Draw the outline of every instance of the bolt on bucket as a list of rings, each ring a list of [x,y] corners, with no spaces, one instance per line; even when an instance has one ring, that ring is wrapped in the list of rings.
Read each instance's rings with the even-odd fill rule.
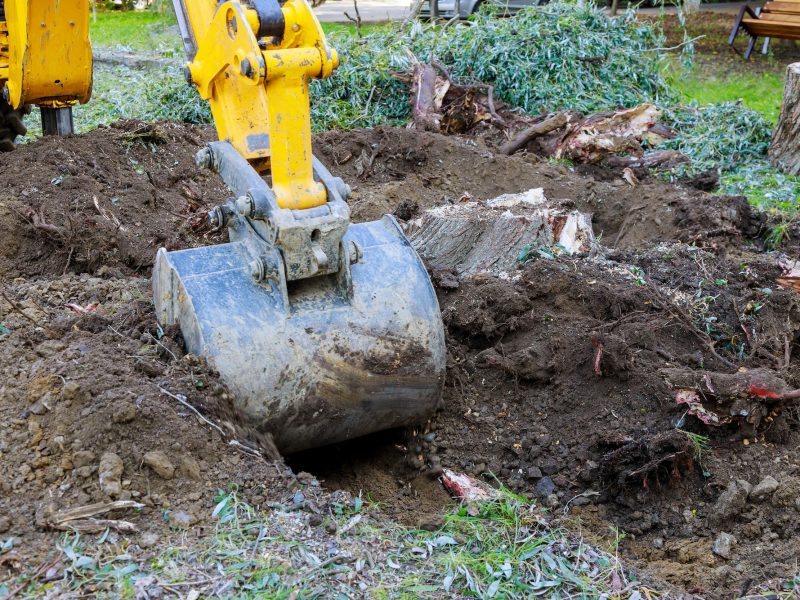
[[[206,357],[233,393],[235,410],[258,431],[271,433],[278,449],[288,453],[341,441],[385,429],[422,423],[440,403],[445,367],[445,338],[437,300],[425,267],[393,218],[389,215],[378,221],[346,226],[338,249],[328,250],[322,241],[314,248],[324,265],[333,251],[339,252],[339,268],[324,275],[290,281],[285,272],[296,267],[280,258],[291,255],[290,247],[279,252],[256,219],[240,218],[229,224],[231,243],[171,252],[159,249],[153,275],[154,299],[160,323],[180,325],[188,351]],[[324,237],[325,225],[311,224],[311,237]],[[254,214],[250,203],[244,212]],[[274,211],[269,218],[281,221]]]

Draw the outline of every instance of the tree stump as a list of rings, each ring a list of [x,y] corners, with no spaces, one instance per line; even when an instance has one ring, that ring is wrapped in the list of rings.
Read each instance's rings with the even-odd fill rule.
[[[777,126],[774,132],[768,152],[771,164],[787,174],[796,175],[800,174],[800,62],[788,65],[782,105]]]
[[[433,271],[452,271],[459,277],[479,272],[487,272],[502,276],[512,273],[525,258],[546,257],[562,253],[571,254],[588,251],[594,239],[590,215],[563,207],[546,199],[540,187],[520,194],[508,194],[485,202],[471,201],[432,208],[407,224],[406,231],[412,244]]]

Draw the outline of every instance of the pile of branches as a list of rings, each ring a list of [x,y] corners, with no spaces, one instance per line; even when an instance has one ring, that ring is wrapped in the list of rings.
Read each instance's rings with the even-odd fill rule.
[[[386,124],[403,125],[411,118],[408,81],[418,63],[440,65],[454,84],[464,86],[478,84],[491,87],[497,100],[530,114],[568,109],[586,113],[634,106],[646,102],[672,101],[675,97],[661,73],[663,36],[653,24],[637,21],[633,13],[612,20],[594,7],[555,2],[546,6],[525,9],[513,18],[497,18],[490,3],[467,23],[436,27],[417,21],[382,28],[362,38],[340,35],[330,39],[343,57],[342,64],[332,78],[316,83],[312,95],[312,116],[315,130],[369,127]]]

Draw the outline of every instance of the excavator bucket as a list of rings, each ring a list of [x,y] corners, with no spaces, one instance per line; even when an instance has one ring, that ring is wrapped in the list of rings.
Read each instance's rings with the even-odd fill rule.
[[[331,202],[313,211],[293,211],[277,207],[266,183],[229,144],[217,141],[202,153],[198,161],[217,170],[238,198],[211,213],[212,222],[228,225],[231,243],[171,252],[159,250],[152,279],[158,319],[165,324],[179,323],[189,352],[207,357],[232,392],[236,411],[256,430],[270,433],[281,452],[292,452],[345,440],[384,429],[421,423],[439,405],[445,369],[444,333],[436,296],[423,264],[392,217],[348,226],[350,212],[342,197],[348,188],[315,160],[315,178],[326,187]],[[290,236],[279,246],[275,237],[285,235],[296,221],[302,225],[296,232],[310,231],[310,243],[330,273],[292,280],[299,263],[293,262]],[[266,226],[266,222],[283,224],[279,233]],[[326,238],[338,243],[338,248],[325,247]],[[344,233],[337,238],[335,231],[340,225]]]

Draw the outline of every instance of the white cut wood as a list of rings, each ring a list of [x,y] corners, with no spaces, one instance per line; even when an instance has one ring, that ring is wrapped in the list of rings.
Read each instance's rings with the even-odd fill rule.
[[[406,230],[412,245],[433,270],[453,270],[460,276],[483,272],[499,275],[511,273],[518,268],[520,256],[528,246],[533,255],[540,247],[558,253],[573,254],[590,250],[594,238],[590,214],[562,207],[546,199],[540,187],[520,194],[510,194],[486,201],[472,201],[438,207],[426,211],[416,219],[407,223]]]

